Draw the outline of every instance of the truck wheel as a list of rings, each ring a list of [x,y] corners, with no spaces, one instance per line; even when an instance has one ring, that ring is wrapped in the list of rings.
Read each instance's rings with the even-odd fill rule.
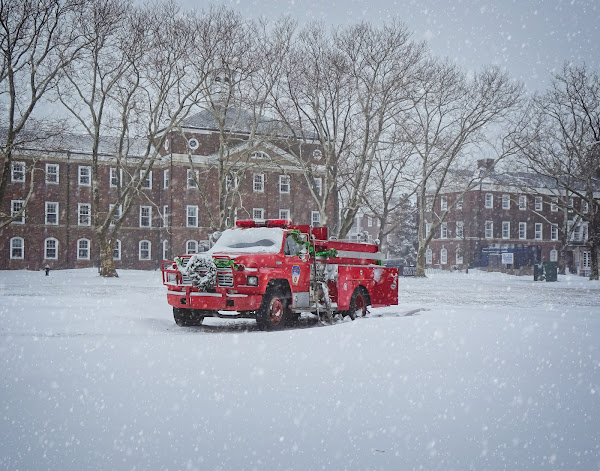
[[[367,312],[368,296],[365,289],[358,287],[353,293],[351,299],[349,309],[347,312],[351,319],[354,320],[358,317],[362,317],[366,316]]]
[[[174,307],[173,310],[173,314],[175,322],[178,326],[197,326],[201,325],[205,317],[202,315],[202,311],[198,310],[187,309]]]
[[[265,330],[278,330],[284,327],[288,319],[288,300],[283,294],[281,290],[275,288],[271,288],[264,294],[261,306],[256,314],[257,323],[260,329]]]

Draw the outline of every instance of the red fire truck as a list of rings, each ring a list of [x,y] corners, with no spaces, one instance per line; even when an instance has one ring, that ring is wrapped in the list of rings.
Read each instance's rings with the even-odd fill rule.
[[[352,319],[367,315],[367,306],[379,307],[398,304],[398,269],[381,266],[382,255],[376,244],[329,240],[327,228],[293,224],[286,220],[267,220],[263,222],[239,220],[235,228],[224,231],[215,244],[208,252],[178,257],[173,261],[162,261],[163,284],[167,287],[167,301],[172,306],[175,322],[181,326],[200,325],[205,317],[240,318],[255,318],[260,328],[272,330],[279,329],[297,320],[302,312],[309,312],[331,320],[335,315],[348,316]]]

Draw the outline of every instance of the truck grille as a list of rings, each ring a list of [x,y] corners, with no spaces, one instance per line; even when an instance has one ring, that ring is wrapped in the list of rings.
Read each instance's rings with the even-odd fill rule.
[[[225,268],[217,268],[217,285],[221,287],[233,287],[233,273],[231,267]],[[192,284],[189,276],[182,274],[182,284],[185,285],[191,286]],[[182,263],[185,268],[189,261],[189,257],[183,257]],[[227,261],[228,259],[222,258],[217,260]],[[205,272],[200,271],[200,275],[204,275]]]

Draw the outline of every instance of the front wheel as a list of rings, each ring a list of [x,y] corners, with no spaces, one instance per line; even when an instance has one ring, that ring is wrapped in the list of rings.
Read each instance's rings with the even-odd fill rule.
[[[354,291],[352,295],[348,312],[347,312],[351,319],[354,320],[358,317],[362,317],[366,316],[367,312],[368,299],[368,295],[365,291],[361,286]]]
[[[265,293],[260,307],[256,314],[256,318],[259,328],[266,330],[278,330],[283,328],[286,324],[288,320],[289,314],[288,298],[284,296],[283,292],[280,289],[272,288]]]
[[[202,311],[193,309],[188,309],[173,307],[173,314],[175,322],[178,326],[198,326],[202,324],[204,317]]]

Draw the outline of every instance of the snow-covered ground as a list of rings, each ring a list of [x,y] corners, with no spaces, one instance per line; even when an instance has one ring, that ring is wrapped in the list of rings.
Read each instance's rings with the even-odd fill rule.
[[[213,319],[201,328],[175,327],[158,272],[121,271],[119,279],[100,279],[94,270],[65,270],[46,276],[41,272],[0,271],[0,342],[1,374],[0,469],[63,470],[115,469],[197,470],[413,470],[600,470],[600,283],[576,277],[560,277],[557,283],[533,282],[531,278],[479,272],[430,275],[428,279],[400,279],[400,306],[372,310],[370,317],[321,327],[307,318],[300,327],[272,333],[257,331],[253,321]]]

